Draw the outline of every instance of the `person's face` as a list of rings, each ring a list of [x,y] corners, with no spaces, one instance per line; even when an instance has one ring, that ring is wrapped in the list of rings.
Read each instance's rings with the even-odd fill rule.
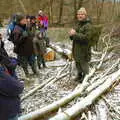
[[[82,13],[83,12],[78,12],[77,15],[77,19],[80,21],[82,21],[86,19],[87,18],[86,14]]]
[[[40,11],[39,16],[43,16],[43,12],[41,12]]]
[[[26,22],[30,22],[30,18],[26,19],[28,21]]]
[[[32,18],[31,23],[35,23],[35,19],[33,19]]]
[[[24,25],[28,23],[27,22],[26,18],[23,18],[20,22],[20,24]]]

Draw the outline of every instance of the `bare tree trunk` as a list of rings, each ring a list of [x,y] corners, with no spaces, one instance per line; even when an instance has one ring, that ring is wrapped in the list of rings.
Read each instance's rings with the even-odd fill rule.
[[[60,24],[62,20],[63,8],[64,0],[60,0],[60,9],[59,14],[58,23]]]
[[[53,21],[53,1],[55,0],[49,0],[49,16],[50,22],[52,25]]]
[[[74,20],[76,20],[77,7],[77,2],[78,1],[74,0]]]
[[[115,16],[115,12],[116,0],[114,0],[111,7],[112,7],[112,8],[111,12],[113,13],[111,13],[109,21],[112,22],[113,21]]]
[[[119,1],[115,1],[116,3],[116,16],[119,17]]]
[[[82,7],[83,3],[84,0],[79,0],[78,6],[78,10],[79,9]]]
[[[101,3],[98,3],[97,0],[96,0],[97,12],[97,22],[99,25],[101,17],[103,9],[103,7],[105,0],[102,0]],[[100,5],[99,6],[99,4],[100,4]]]
[[[23,10],[26,15],[27,11],[24,5],[22,0],[18,0],[19,3]]]

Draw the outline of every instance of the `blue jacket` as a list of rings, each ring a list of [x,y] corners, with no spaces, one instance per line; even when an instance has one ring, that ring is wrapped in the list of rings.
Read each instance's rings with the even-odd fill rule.
[[[4,69],[0,67],[0,120],[8,120],[9,117],[12,117],[17,115],[18,113],[19,115],[20,109],[20,101],[19,94],[21,94],[24,88],[23,82],[19,82],[21,81],[15,79],[15,78],[11,76],[6,72],[5,71]]]

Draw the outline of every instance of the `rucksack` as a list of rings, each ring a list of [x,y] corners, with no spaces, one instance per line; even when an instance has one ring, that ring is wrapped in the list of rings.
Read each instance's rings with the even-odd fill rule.
[[[17,22],[13,21],[8,25],[7,30],[8,40],[11,41],[12,41],[13,37],[13,34],[12,34],[16,25],[16,23]]]
[[[94,46],[97,45],[100,35],[101,35],[102,27],[101,25],[92,25],[91,33],[90,38],[90,46]]]
[[[18,15],[16,14],[14,14],[11,18],[11,19],[7,27],[7,33],[9,42],[10,40],[11,42],[13,38],[13,34],[12,34],[16,25]]]

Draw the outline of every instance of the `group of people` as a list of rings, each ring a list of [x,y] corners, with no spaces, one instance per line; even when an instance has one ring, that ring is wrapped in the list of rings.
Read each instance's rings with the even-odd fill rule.
[[[38,75],[38,71],[37,71],[35,62],[37,57],[38,68],[40,69],[41,67],[41,63],[45,68],[46,66],[44,58],[44,57],[46,46],[48,46],[49,42],[46,34],[48,26],[48,20],[47,15],[46,17],[40,9],[39,14],[37,17],[33,16],[16,15],[11,19],[15,20],[9,25],[8,30],[9,39],[14,45],[14,51],[17,55],[17,58],[13,58],[9,57],[9,56],[4,48],[4,42],[2,41],[2,37],[0,34],[0,119],[3,120],[18,120],[18,116],[20,112],[20,101],[19,94],[21,94],[24,88],[24,86],[23,81],[19,80],[15,72],[15,69],[18,64],[22,67],[26,76],[29,77],[28,64],[31,66],[32,70],[35,75]],[[89,62],[91,58],[91,48],[90,41],[91,43],[90,37],[91,33],[90,32],[92,27],[90,19],[88,19],[87,14],[85,8],[80,8],[77,12],[77,21],[76,26],[69,31],[69,36],[73,43],[73,47],[72,51],[73,53],[73,57],[75,61],[78,74],[75,80],[79,82],[80,83],[82,83],[84,76],[89,73]],[[16,25],[13,27],[14,23]]]
[[[27,77],[31,76],[30,75],[28,69],[28,65],[30,65],[34,75],[38,75],[37,67],[36,66],[36,62],[35,58],[37,57],[37,60],[38,68],[41,69],[41,65],[43,65],[43,67],[47,67],[46,66],[44,58],[44,55],[46,51],[46,47],[48,46],[49,40],[46,34],[48,26],[48,20],[47,15],[46,17],[40,9],[38,16],[36,17],[37,16],[22,15],[20,14],[14,15],[12,22],[8,27],[8,31],[9,39],[14,45],[14,51],[17,55],[17,59],[20,65],[23,69],[26,76]],[[13,27],[14,29],[12,30],[11,28]]]
[[[26,77],[30,77],[30,75],[28,69],[28,64],[30,65],[34,75],[39,75],[36,64],[36,56],[39,70],[42,66],[40,65],[43,65],[43,67],[47,67],[46,66],[44,58],[44,55],[46,51],[46,47],[48,44],[48,38],[46,34],[48,26],[48,20],[47,15],[46,17],[40,9],[38,17],[32,16],[26,16],[21,14],[17,14],[12,17],[7,29],[8,39],[8,40],[12,42],[14,46],[14,52],[16,53],[17,57],[18,58],[10,57],[9,55],[6,51],[4,47],[4,43],[2,39],[2,34],[0,34],[0,119],[3,120],[18,120],[19,113],[21,112],[20,107],[20,98],[19,96],[22,92],[24,88],[24,81],[21,80],[17,75],[15,70],[17,65],[20,65],[23,69],[26,76]]]

